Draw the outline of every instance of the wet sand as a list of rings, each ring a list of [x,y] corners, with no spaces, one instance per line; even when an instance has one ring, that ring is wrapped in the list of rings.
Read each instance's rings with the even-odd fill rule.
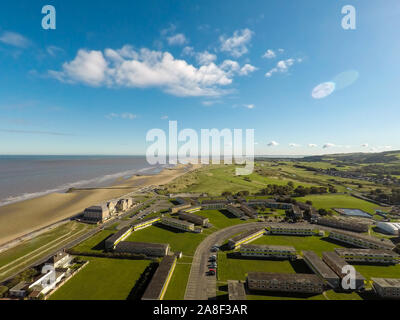
[[[199,166],[184,166],[180,165],[172,169],[166,169],[156,175],[142,176],[134,176],[121,182],[121,181],[109,187],[88,189],[78,189],[68,193],[56,193],[0,207],[0,246],[8,242],[35,231],[65,219],[70,218],[80,213],[87,207],[118,197],[125,195],[142,187],[153,185],[162,185],[168,183],[189,171],[197,168]]]

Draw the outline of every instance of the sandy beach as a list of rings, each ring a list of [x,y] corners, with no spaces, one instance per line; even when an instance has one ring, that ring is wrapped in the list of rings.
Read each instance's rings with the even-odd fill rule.
[[[134,176],[121,182],[118,182],[109,187],[89,189],[78,189],[68,193],[56,193],[0,207],[0,245],[4,244],[27,234],[78,214],[83,211],[86,207],[130,193],[142,187],[153,185],[162,185],[170,182],[188,171],[196,169],[198,166],[194,165],[187,166],[179,165],[172,169],[164,169],[160,174],[144,176]]]

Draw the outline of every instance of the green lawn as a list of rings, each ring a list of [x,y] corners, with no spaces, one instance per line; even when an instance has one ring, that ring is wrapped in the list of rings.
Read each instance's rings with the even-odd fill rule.
[[[383,209],[375,204],[353,197],[349,195],[337,195],[332,194],[328,195],[311,195],[304,197],[295,199],[298,201],[307,202],[305,201],[309,200],[313,202],[313,206],[319,209],[321,208],[326,209],[339,208],[360,209],[371,214],[374,214],[376,209]]]
[[[295,267],[302,267],[300,266],[293,265],[288,261],[277,261],[257,260],[234,258],[227,257],[229,253],[223,252],[218,252],[218,270],[217,275],[218,281],[239,280],[246,280],[247,274],[249,272],[270,272],[291,273],[295,273]]]
[[[169,243],[171,247],[172,251],[176,252],[181,251],[186,255],[193,255],[198,245],[206,236],[205,234],[197,234],[189,232],[182,232],[178,230],[170,229],[166,227],[158,225],[156,225],[140,230],[134,232],[128,237],[126,241],[139,242],[162,243]]]
[[[322,252],[327,251],[332,251],[336,248],[344,248],[339,244],[331,242],[326,238],[315,236],[304,237],[288,236],[268,235],[257,239],[250,244],[280,245],[293,246],[299,252],[305,250],[309,250],[313,251],[320,256],[322,256]]]
[[[225,210],[220,211],[218,210],[203,210],[205,211],[200,211],[194,214],[197,214],[203,217],[209,218],[209,222],[215,227],[218,229],[222,229],[231,226],[238,224],[244,223],[247,221],[243,221],[236,217],[231,214]],[[256,221],[254,220],[250,220],[246,222]]]
[[[182,264],[181,260],[178,260],[173,276],[169,285],[166,293],[163,300],[183,300],[185,295],[186,287],[190,272],[191,264]]]
[[[104,243],[107,238],[118,231],[114,230],[109,230],[105,229],[97,233],[93,236],[83,242],[79,244],[73,248],[75,251],[86,252],[102,252],[104,249]]]
[[[135,285],[136,282],[145,269],[150,263],[150,261],[144,260],[128,260],[116,259],[94,258],[84,258],[90,261],[88,265],[66,283],[50,297],[50,300],[125,300]]]

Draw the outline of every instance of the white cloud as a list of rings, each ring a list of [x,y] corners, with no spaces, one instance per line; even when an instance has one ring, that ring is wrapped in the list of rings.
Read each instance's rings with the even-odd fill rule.
[[[299,58],[299,59],[290,58],[286,60],[280,60],[273,69],[272,69],[265,74],[266,77],[269,78],[275,73],[279,72],[280,73],[287,73],[291,66],[292,66],[296,63],[301,63],[302,61],[303,60]]]
[[[243,106],[248,109],[254,109],[255,107],[255,105],[253,104],[244,104]]]
[[[165,115],[160,118],[163,120],[167,120],[169,117],[166,115]]]
[[[315,144],[310,143],[309,145],[308,143],[308,147],[312,148],[319,147],[317,146],[319,145]]]
[[[279,145],[279,143],[275,141],[272,141],[267,144],[269,147],[274,147]]]
[[[119,119],[117,118],[123,119],[132,120],[137,118],[137,115],[130,113],[123,113],[119,114],[115,113],[111,113],[105,117],[110,120],[115,119]]]
[[[51,56],[55,56],[59,53],[63,53],[64,51],[63,49],[56,46],[48,46],[46,49],[47,53],[51,55]]]
[[[264,55],[262,57],[267,59],[271,59],[276,57],[276,53],[273,50],[269,49],[264,53]]]
[[[289,146],[294,148],[301,147],[301,145],[296,143],[290,143]]]
[[[20,48],[24,48],[28,47],[31,43],[28,39],[20,34],[14,32],[6,31],[1,34],[0,38],[0,42]]]
[[[249,64],[246,64],[240,69],[239,74],[242,75],[247,75],[257,70],[257,68]]]
[[[184,34],[180,33],[175,35],[174,35],[167,38],[169,45],[183,45],[188,42]]]
[[[232,37],[226,38],[223,36],[220,37],[221,47],[221,51],[230,53],[233,57],[237,58],[249,52],[247,46],[251,40],[253,33],[250,29],[246,28],[247,29],[239,30],[235,31]]]
[[[315,99],[321,99],[326,97],[330,95],[334,92],[335,88],[335,83],[331,82],[324,82],[326,83],[322,83],[315,87],[312,92],[312,97]]]
[[[197,53],[196,58],[199,64],[203,65],[204,64],[206,65],[212,63],[210,62],[214,62],[217,58],[218,57],[214,54],[209,53],[208,51],[204,51],[204,52]]]
[[[107,62],[104,57],[102,51],[93,51],[79,50],[75,59],[70,62],[63,63],[63,72],[50,71],[50,74],[59,80],[66,81],[78,82],[82,82],[94,86],[98,86],[105,82],[107,78],[108,66]]]
[[[362,147],[366,147],[366,148],[370,145],[367,143],[365,143],[360,146]]]
[[[221,87],[232,84],[234,74],[239,74],[240,66],[236,61],[225,61],[219,66],[212,62],[206,65],[202,65],[197,68],[184,60],[176,59],[168,52],[153,51],[146,49],[135,51],[129,46],[124,46],[121,50],[105,49],[104,54],[100,51],[93,51],[79,50],[74,60],[64,63],[61,71],[49,71],[49,74],[60,81],[82,83],[93,86],[103,85],[113,87],[137,87],[141,88],[154,87],[160,87],[164,92],[179,96],[216,96],[226,93]]]
[[[195,53],[194,48],[190,46],[185,46],[187,47],[184,47],[182,51],[182,55],[186,55],[191,56],[195,55]]]
[[[327,143],[323,145],[323,149],[327,149],[333,147],[335,147],[335,144],[331,143]]]
[[[279,54],[280,53],[284,53],[285,50],[280,48],[281,49],[278,49]]]

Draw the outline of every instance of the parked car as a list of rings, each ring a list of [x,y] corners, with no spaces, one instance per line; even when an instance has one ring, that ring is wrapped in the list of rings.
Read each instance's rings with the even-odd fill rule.
[[[212,276],[216,275],[216,271],[212,269],[210,269],[207,274],[210,276]]]

